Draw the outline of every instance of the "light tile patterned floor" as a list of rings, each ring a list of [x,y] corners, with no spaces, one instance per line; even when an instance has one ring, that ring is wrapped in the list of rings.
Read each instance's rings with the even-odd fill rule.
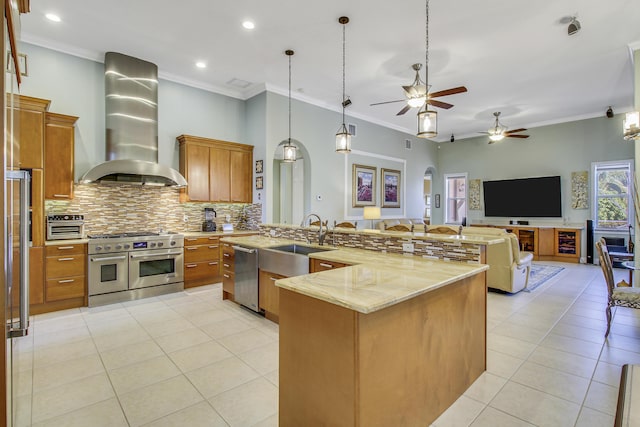
[[[32,334],[18,341],[19,358],[18,362],[19,426],[276,426],[278,403],[278,326],[220,298],[222,288],[217,284],[167,296],[89,309],[79,309],[34,316]],[[508,295],[492,293],[488,294],[488,370],[433,425],[437,427],[490,426],[609,426],[613,424],[621,364],[640,363],[640,310],[616,309],[610,338],[604,341],[606,292],[600,269],[595,266],[557,264],[566,267],[563,272],[531,293]]]

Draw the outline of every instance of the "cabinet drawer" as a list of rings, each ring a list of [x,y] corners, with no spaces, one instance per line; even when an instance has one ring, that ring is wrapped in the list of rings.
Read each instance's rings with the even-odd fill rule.
[[[185,262],[184,269],[184,279],[186,282],[198,279],[201,279],[209,277],[213,280],[218,278],[220,274],[220,268],[219,261],[206,261],[202,262],[192,263]]]
[[[184,243],[185,247],[190,246],[200,245],[215,244],[219,244],[219,236],[201,236],[199,237],[184,237]]]
[[[222,262],[231,263],[233,263],[234,259],[235,251],[232,247],[228,248],[224,246],[223,247],[222,252],[222,256],[221,258]]]
[[[86,254],[87,248],[87,244],[70,244],[68,245],[58,245],[46,246],[46,256],[60,256],[72,254]]]
[[[186,246],[184,249],[185,259],[185,263],[192,262],[190,263],[210,260],[215,261],[219,260],[220,256],[220,249],[218,243],[213,243],[211,244],[202,245],[196,246]]]
[[[223,291],[227,292],[231,294],[234,294],[235,282],[235,276],[233,272],[225,271],[224,270],[222,275],[223,277],[222,281],[223,285]]]
[[[348,264],[341,263],[321,260],[315,259],[310,259],[310,272],[316,272],[334,269],[336,268],[340,268],[348,266]]]
[[[57,279],[51,279],[46,281],[46,301],[57,301],[71,298],[84,297],[85,295],[85,276],[72,276],[74,277],[69,277]]]
[[[82,276],[86,275],[86,255],[68,255],[70,256],[46,257],[46,276],[47,280],[57,278],[75,276]]]

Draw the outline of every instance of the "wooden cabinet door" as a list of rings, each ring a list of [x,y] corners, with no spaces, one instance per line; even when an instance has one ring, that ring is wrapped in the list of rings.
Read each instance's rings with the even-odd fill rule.
[[[554,250],[554,228],[539,228],[539,237],[538,256],[553,256],[555,251]]]
[[[210,190],[209,201],[227,202],[231,201],[231,195],[230,191],[231,187],[230,180],[230,151],[226,149],[210,147],[209,159],[211,170],[209,179],[210,185]]]
[[[269,314],[267,317],[277,322],[279,313],[279,288],[275,285],[275,281],[287,277],[266,271],[259,270],[259,307]]]
[[[45,199],[60,200],[69,200],[73,198],[74,167],[74,127],[77,117],[51,113],[46,113],[44,160],[45,166]]]
[[[33,246],[44,246],[45,236],[44,202],[44,174],[42,169],[32,169],[31,174],[31,240]]]
[[[230,169],[231,191],[231,202],[237,202],[250,203],[252,199],[251,185],[252,183],[252,153],[244,151],[230,151]]]
[[[31,247],[29,250],[30,261],[29,259],[29,281],[30,279],[29,290],[30,305],[44,303],[44,280],[45,282],[44,273],[44,247]]]
[[[38,168],[42,169],[44,166],[43,146],[44,142],[44,110],[43,106],[34,106],[41,111],[33,110],[30,105],[26,105],[21,100],[19,109],[14,110],[17,120],[16,126],[14,129],[14,138],[18,143],[20,156],[19,160],[20,168],[24,169],[33,168]],[[48,100],[45,105],[48,107]]]
[[[186,159],[186,171],[182,171],[185,176],[188,183],[187,192],[190,201],[209,201],[209,148],[206,146],[192,144],[187,146],[185,151]]]

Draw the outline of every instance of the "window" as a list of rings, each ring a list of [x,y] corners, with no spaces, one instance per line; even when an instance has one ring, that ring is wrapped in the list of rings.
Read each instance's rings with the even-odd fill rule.
[[[592,163],[592,169],[594,198],[594,228],[604,230],[614,230],[627,231],[629,226],[633,224],[633,196],[634,192],[633,183],[633,160],[621,161]]]
[[[444,174],[445,184],[445,224],[462,224],[466,218],[467,212],[466,194],[467,182],[467,174]]]

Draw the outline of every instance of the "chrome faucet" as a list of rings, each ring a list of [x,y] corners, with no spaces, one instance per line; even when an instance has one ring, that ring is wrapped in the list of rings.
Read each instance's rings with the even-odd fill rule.
[[[317,219],[319,223],[318,240],[319,245],[323,245],[324,243],[325,238],[328,231],[328,225],[324,226],[327,227],[323,233],[323,224],[321,219],[318,214],[310,213],[305,216],[302,221],[300,225],[300,227],[304,227],[306,221],[312,217],[318,218]]]

